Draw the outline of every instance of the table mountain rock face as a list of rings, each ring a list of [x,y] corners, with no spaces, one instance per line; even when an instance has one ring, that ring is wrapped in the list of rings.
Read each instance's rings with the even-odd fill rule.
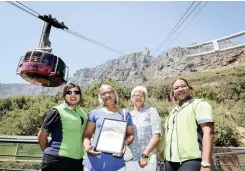
[[[150,56],[150,51],[147,47],[141,52],[133,53],[119,57],[120,58],[110,60],[94,68],[86,68],[78,70],[74,73],[73,77],[69,78],[68,82],[72,82],[78,84],[84,89],[96,81],[101,81],[107,78],[111,78],[123,84],[129,84],[134,85],[141,84],[158,80],[163,80],[167,77],[205,70],[206,69],[212,69],[230,65],[238,64],[245,59],[245,48],[241,48],[219,53],[202,56],[190,57],[186,56],[191,54],[211,51],[213,47],[209,45],[205,45],[200,47],[189,49],[179,47],[170,49],[156,57]],[[63,86],[52,88],[37,86],[29,84],[18,84],[15,83],[11,84],[0,84],[0,98],[4,98],[19,95],[54,95],[58,93]],[[228,41],[224,41],[219,44],[221,49],[239,44]]]

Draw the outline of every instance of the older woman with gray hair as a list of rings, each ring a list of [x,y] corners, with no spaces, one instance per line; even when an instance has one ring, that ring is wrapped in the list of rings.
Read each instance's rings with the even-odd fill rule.
[[[109,85],[101,85],[99,92],[99,96],[98,94],[100,104],[105,107],[97,109],[92,110],[88,118],[88,122],[84,134],[84,140],[83,144],[87,153],[87,157],[83,163],[86,171],[119,171],[117,170],[124,171],[125,169],[125,162],[122,156],[124,154],[115,154],[115,155],[107,153],[99,152],[94,151],[94,146],[96,145],[102,125],[103,121],[105,118],[109,119],[124,120],[124,116],[120,109],[118,105],[119,99],[117,91],[113,87]],[[125,143],[128,144],[132,142],[133,138],[133,128],[131,114],[130,116],[129,111],[126,115],[127,125],[126,138]],[[91,138],[94,133],[94,137],[91,144]]]
[[[131,100],[133,104],[134,109],[130,113],[132,117],[134,128],[134,140],[129,146],[130,149],[133,155],[133,159],[126,163],[126,171],[155,171],[157,166],[157,160],[155,147],[160,139],[162,134],[161,123],[159,115],[156,109],[152,107],[145,106],[145,101],[147,97],[147,89],[142,86],[137,86],[132,90],[131,95]]]

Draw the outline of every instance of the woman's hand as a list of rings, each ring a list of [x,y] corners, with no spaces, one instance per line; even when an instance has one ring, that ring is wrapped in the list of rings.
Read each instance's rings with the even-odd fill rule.
[[[142,168],[144,168],[148,163],[148,159],[147,158],[143,158],[141,157],[139,162],[139,166]]]
[[[121,158],[122,156],[123,158],[124,153],[115,153],[111,155],[113,155],[113,156]]]
[[[101,154],[101,152],[98,152],[94,151],[94,147],[90,145],[88,149],[85,149],[88,154],[95,156]]]
[[[123,157],[124,154],[126,149],[126,145],[125,143],[122,153],[116,153],[112,154],[113,156],[118,157]]]
[[[93,134],[95,131],[95,127],[96,127],[95,123],[89,121],[87,124],[86,128],[83,135],[84,138],[83,145],[87,153],[94,156],[101,154],[101,152],[98,152],[94,151],[94,147],[92,146],[91,145],[91,138]]]

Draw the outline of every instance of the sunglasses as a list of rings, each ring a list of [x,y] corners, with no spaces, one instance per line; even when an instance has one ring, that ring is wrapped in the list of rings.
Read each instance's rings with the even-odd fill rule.
[[[79,91],[66,91],[66,95],[71,95],[73,93],[76,95],[80,95],[82,93]]]
[[[145,96],[139,95],[133,95],[133,97],[139,98],[143,98]]]
[[[107,93],[108,94],[111,95],[115,92],[112,90],[110,91],[104,92],[100,95],[103,97],[105,97]]]

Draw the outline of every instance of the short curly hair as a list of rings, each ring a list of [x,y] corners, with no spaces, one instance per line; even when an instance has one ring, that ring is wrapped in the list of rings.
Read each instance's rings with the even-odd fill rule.
[[[136,92],[143,92],[144,96],[144,97],[146,100],[148,96],[148,92],[146,88],[147,87],[141,86],[136,86],[131,92],[131,100],[133,100],[133,97]]]
[[[80,86],[77,86],[79,85],[72,83],[68,83],[70,84],[65,85],[63,89],[62,90],[61,95],[63,100],[65,100],[66,94],[66,92],[72,88],[77,88],[80,92],[80,96],[79,94],[80,98],[79,104],[82,100],[82,94]]]

